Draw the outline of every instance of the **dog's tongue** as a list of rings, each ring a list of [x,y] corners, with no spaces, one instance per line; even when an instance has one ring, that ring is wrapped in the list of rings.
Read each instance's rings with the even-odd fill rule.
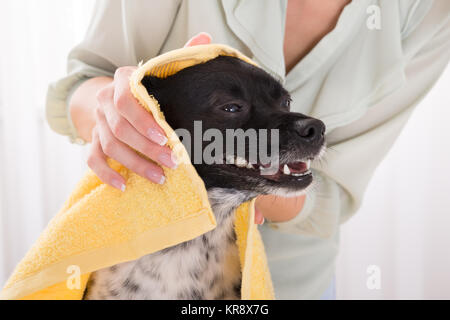
[[[291,173],[301,173],[306,172],[308,168],[307,169],[307,164],[304,162],[294,162],[292,163],[288,163],[287,166],[288,166]]]

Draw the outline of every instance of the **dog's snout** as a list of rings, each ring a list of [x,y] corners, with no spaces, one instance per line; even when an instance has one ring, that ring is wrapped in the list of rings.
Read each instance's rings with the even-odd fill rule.
[[[311,143],[320,142],[324,138],[325,130],[325,126],[323,122],[319,120],[315,119],[303,119],[296,122],[296,133],[303,139]]]

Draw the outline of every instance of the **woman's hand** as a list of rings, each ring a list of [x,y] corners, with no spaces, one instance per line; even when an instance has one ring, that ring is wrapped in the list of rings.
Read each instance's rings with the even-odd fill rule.
[[[264,217],[273,222],[284,222],[292,219],[298,215],[301,211],[303,207],[306,196],[304,195],[299,196],[295,197],[284,197],[273,195],[262,195],[257,198],[255,205],[255,223],[260,224],[264,223]]]
[[[138,151],[144,155],[160,164],[170,168],[176,168],[176,163],[172,156],[171,150],[165,145],[167,141],[163,131],[157,124],[152,115],[141,106],[131,93],[129,86],[129,78],[136,67],[121,67],[116,70],[113,81],[96,93],[97,105],[95,112],[95,126],[92,131],[92,144],[88,159],[88,165],[98,176],[101,180],[123,191],[125,187],[124,177],[109,167],[106,161],[108,157],[116,160],[131,170],[155,183],[163,184],[165,178],[162,168],[138,155],[134,150]]]
[[[138,151],[159,164],[173,169],[177,165],[170,149],[165,145],[167,141],[163,131],[157,124],[152,115],[145,110],[132,95],[129,86],[129,77],[136,68],[131,66],[117,68],[114,78],[100,77],[91,79],[85,82],[75,91],[70,102],[70,110],[71,116],[77,130],[84,139],[92,142],[88,158],[88,165],[103,182],[123,191],[125,190],[126,181],[120,174],[109,167],[107,163],[107,157],[116,160],[132,171],[156,183],[163,184],[165,179],[162,168],[137,154],[134,150]],[[185,46],[190,46],[211,43],[211,37],[205,33],[200,33],[191,39]],[[92,108],[95,103],[96,107]]]

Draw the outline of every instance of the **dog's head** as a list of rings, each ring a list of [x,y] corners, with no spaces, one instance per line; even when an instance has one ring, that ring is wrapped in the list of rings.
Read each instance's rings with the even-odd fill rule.
[[[220,56],[212,60],[184,69],[174,75],[164,79],[147,76],[141,82],[158,101],[168,123],[177,131],[183,127],[190,135],[192,141],[182,141],[191,151],[191,158],[197,171],[204,181],[207,189],[217,187],[248,191],[254,194],[278,194],[286,196],[298,194],[312,183],[312,175],[309,169],[310,161],[315,159],[321,152],[324,147],[324,124],[319,120],[297,113],[290,112],[290,96],[280,83],[266,72],[239,59],[225,56]],[[244,155],[239,147],[244,147]],[[214,161],[207,158],[210,154]],[[269,154],[271,163],[267,161]]]

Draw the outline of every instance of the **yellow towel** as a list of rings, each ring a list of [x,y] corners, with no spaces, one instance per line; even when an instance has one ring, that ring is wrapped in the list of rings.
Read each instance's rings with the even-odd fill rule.
[[[166,123],[156,100],[148,94],[141,81],[146,74],[162,77],[167,77],[184,68],[207,61],[221,55],[234,56],[252,64],[251,60],[232,48],[222,45],[202,45],[172,51],[152,59],[137,69],[130,78],[130,86],[134,95],[145,108],[150,111],[169,138],[168,144],[175,152],[181,163],[176,170],[165,168],[166,182],[162,185],[154,184],[132,172],[115,161],[109,160],[110,165],[127,179],[126,191],[122,192],[102,183],[92,172],[88,172],[78,185],[59,213],[52,219],[37,241],[16,268],[0,295],[1,299],[81,299],[90,273],[99,269],[135,259],[194,238],[213,229],[216,225],[203,182],[190,162],[188,154],[170,126]],[[242,299],[272,299],[274,294],[262,241],[254,222],[254,200],[241,205],[236,211],[235,227],[242,271]]]

